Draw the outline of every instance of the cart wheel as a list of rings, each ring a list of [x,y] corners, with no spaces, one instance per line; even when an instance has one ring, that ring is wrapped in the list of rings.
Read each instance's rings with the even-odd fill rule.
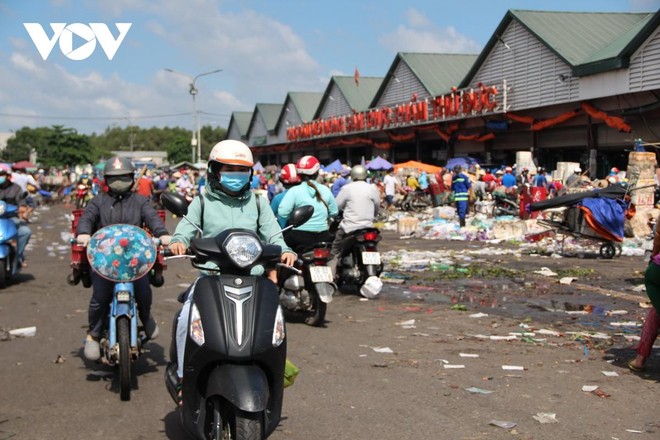
[[[612,244],[607,243],[609,244],[603,244],[600,248],[600,255],[602,258],[609,259],[613,259],[616,254],[616,247]]]

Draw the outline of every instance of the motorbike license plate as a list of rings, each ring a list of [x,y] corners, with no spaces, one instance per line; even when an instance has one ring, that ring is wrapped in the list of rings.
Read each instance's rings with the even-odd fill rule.
[[[130,293],[127,291],[119,291],[118,293],[117,291],[116,297],[118,302],[129,302],[130,298]]]
[[[374,265],[380,265],[381,263],[380,253],[378,252],[362,252],[362,258],[363,264]]]
[[[310,266],[310,275],[312,282],[333,282],[333,278],[332,273],[330,267],[324,266]]]

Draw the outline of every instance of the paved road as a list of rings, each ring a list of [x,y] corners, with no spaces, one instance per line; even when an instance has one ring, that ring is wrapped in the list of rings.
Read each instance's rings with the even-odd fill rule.
[[[412,277],[403,284],[387,284],[380,300],[364,301],[353,295],[339,295],[330,306],[326,328],[312,328],[299,324],[288,325],[289,357],[303,370],[296,384],[285,392],[284,421],[271,438],[281,439],[660,439],[660,419],[656,406],[660,375],[657,352],[646,374],[632,375],[624,366],[631,354],[627,338],[640,330],[617,326],[624,321],[638,321],[645,312],[638,305],[645,297],[631,288],[641,283],[642,262],[639,258],[623,257],[608,261],[595,258],[555,259],[498,253],[508,246],[402,239],[387,233],[381,248],[405,256],[403,249],[445,250],[463,271],[452,274],[427,271],[408,273]],[[179,427],[178,414],[163,384],[171,318],[177,309],[176,296],[196,275],[186,262],[171,262],[166,273],[166,285],[154,291],[154,311],[164,331],[137,363],[139,389],[133,390],[131,402],[121,402],[109,370],[80,357],[90,290],[66,285],[69,257],[64,234],[69,228],[64,207],[55,206],[40,212],[33,225],[34,234],[28,267],[17,282],[0,292],[0,327],[6,329],[37,325],[36,337],[0,341],[0,439],[186,439]],[[560,285],[554,279],[532,273],[542,267],[578,276],[572,285]],[[533,418],[541,413],[555,413],[556,423],[542,423]],[[495,420],[515,423],[515,427],[507,429],[488,424]],[[581,391],[584,385],[598,385],[596,393]],[[467,311],[450,310],[456,304],[466,305]],[[520,370],[503,370],[503,365],[524,367]],[[608,314],[622,309],[627,315]],[[468,317],[476,313],[488,314],[479,318]],[[505,339],[516,332],[515,340]]]

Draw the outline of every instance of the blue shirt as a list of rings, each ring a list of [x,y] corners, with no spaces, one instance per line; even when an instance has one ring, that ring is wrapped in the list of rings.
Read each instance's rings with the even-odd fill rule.
[[[282,200],[286,194],[287,190],[285,190],[275,195],[272,199],[270,206],[277,218],[277,220],[280,225],[283,229],[286,225],[287,219],[286,219],[279,215],[278,210]]]
[[[502,177],[501,184],[507,188],[512,188],[510,187],[516,186],[517,182],[516,183],[516,178],[513,174],[509,173],[507,173]]]
[[[335,199],[328,187],[310,179],[309,181],[304,181],[296,186],[289,189],[280,203],[277,214],[288,220],[294,209],[306,205],[310,205],[314,207],[314,213],[308,222],[293,230],[299,230],[313,232],[321,232],[329,230],[328,220],[338,214],[338,208]],[[320,194],[324,202],[317,200],[316,195],[317,189]]]
[[[335,198],[337,197],[342,187],[346,185],[348,182],[346,178],[342,176],[340,176],[340,177],[336,179],[331,188],[331,192]]]

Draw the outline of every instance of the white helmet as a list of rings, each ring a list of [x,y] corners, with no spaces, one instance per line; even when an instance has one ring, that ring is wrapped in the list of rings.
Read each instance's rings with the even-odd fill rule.
[[[209,156],[209,163],[214,162],[231,165],[245,166],[250,168],[254,165],[252,152],[248,146],[242,142],[235,140],[223,140],[215,145],[212,149]]]
[[[582,171],[583,170],[579,167],[576,167],[574,170],[575,173],[581,173]]]

